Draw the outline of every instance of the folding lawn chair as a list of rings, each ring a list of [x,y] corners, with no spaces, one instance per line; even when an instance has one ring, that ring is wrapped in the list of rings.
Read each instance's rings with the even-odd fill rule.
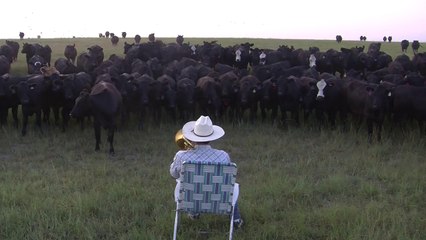
[[[236,182],[237,167],[235,163],[204,163],[189,161],[183,163],[179,179],[177,179],[177,183],[175,191],[176,210],[173,239],[176,240],[177,231],[179,220],[179,213],[184,212],[192,214],[209,213],[209,214],[230,215],[230,224],[229,239],[232,239],[234,224],[233,222],[234,208],[238,198],[239,190],[239,186]]]

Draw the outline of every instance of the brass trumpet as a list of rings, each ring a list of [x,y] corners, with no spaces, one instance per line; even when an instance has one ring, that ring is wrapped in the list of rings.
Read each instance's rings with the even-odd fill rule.
[[[192,143],[187,139],[183,136],[182,131],[182,129],[179,129],[175,135],[175,142],[180,149],[183,150],[188,150],[193,148],[194,147]]]

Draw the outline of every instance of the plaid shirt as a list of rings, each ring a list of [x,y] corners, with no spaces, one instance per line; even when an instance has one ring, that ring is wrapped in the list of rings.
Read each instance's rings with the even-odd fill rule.
[[[194,149],[186,150],[182,150],[177,152],[175,156],[173,161],[170,166],[170,173],[172,177],[177,178],[179,177],[183,161],[211,162],[227,163],[231,162],[228,153],[222,150],[213,149],[210,145],[195,145]]]

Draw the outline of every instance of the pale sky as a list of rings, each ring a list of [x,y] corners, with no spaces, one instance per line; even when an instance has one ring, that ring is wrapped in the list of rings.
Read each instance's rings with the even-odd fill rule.
[[[213,37],[301,39],[335,39],[335,35],[341,35],[344,40],[358,40],[361,35],[366,36],[368,41],[382,41],[383,36],[392,36],[394,41],[401,41],[401,39],[426,41],[426,0],[384,0],[295,0],[291,1],[273,0],[252,1],[248,0],[190,0],[186,1],[168,0],[147,1],[139,0],[122,0],[104,1],[82,0],[67,1],[57,0],[21,0],[2,2],[2,14],[0,14],[0,39],[19,38],[19,32],[25,32],[25,38],[36,38],[39,34],[42,38],[98,37],[98,33],[112,32],[121,38],[121,32],[125,31],[130,38],[139,33],[143,38],[154,32],[157,38],[182,36],[187,37]]]

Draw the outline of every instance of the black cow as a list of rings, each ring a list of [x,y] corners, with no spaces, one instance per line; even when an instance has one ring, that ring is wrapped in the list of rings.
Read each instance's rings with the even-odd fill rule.
[[[184,78],[177,81],[177,83],[176,102],[180,120],[183,122],[187,122],[188,120],[193,118],[195,114],[195,99],[194,101],[195,93],[195,83],[192,79],[186,78]]]
[[[294,120],[296,127],[300,126],[299,112],[300,108],[300,103],[303,102],[305,97],[309,92],[311,86],[308,81],[316,82],[316,80],[311,78],[307,77],[298,78],[293,76],[287,77],[281,76],[276,79],[278,99],[278,104],[280,109],[281,115],[281,122],[286,128],[288,125],[287,111],[290,113],[290,120]]]
[[[341,43],[342,41],[342,36],[340,35],[336,35],[336,39],[337,43]]]
[[[130,118],[130,113],[132,109],[137,109],[137,98],[135,98],[137,91],[137,85],[135,79],[140,76],[138,73],[134,74],[123,73],[119,75],[112,77],[112,81],[120,93],[122,97],[122,106],[121,117],[122,125],[125,126]]]
[[[76,73],[77,71],[77,67],[70,61],[64,58],[59,58],[55,61],[54,66],[61,74],[67,74]]]
[[[104,56],[103,48],[97,45],[93,45],[87,49],[88,51],[89,52],[84,52],[79,55],[77,59],[77,68],[78,72],[85,72],[93,75],[92,77],[94,77],[93,72],[96,67],[97,67],[103,62]]]
[[[273,63],[264,65],[259,65],[254,67],[253,69],[253,73],[260,81],[264,81],[272,77],[278,77],[282,75],[285,70],[290,68],[291,66],[290,62],[288,61],[281,61]]]
[[[415,55],[414,56],[412,60],[413,65],[414,69],[424,76],[426,76],[426,53],[419,53]]]
[[[401,64],[404,70],[404,72],[412,71],[414,68],[413,63],[410,58],[405,54],[401,54],[403,55],[398,55],[394,60],[394,62]]]
[[[362,81],[354,79],[348,79],[344,87],[345,102],[347,105],[348,109],[353,116],[359,119],[359,121],[365,120],[367,124],[368,136],[368,142],[371,143],[372,141],[374,125],[376,126],[377,134],[377,140],[381,142],[381,135],[382,127],[386,114],[389,110],[389,102],[388,95],[390,91],[385,85],[379,84],[372,84]]]
[[[71,111],[70,116],[81,117],[79,116],[84,116],[89,113],[93,116],[94,120],[95,140],[96,140],[95,147],[95,151],[100,151],[101,126],[108,130],[108,141],[110,145],[109,152],[113,156],[115,153],[113,143],[115,130],[117,126],[116,119],[119,115],[122,102],[121,96],[119,92],[112,82],[107,80],[105,81],[97,81],[95,85],[92,88],[90,92],[85,90],[81,92],[79,97],[76,99],[74,107]]]
[[[51,103],[53,110],[55,118],[56,124],[59,118],[59,109],[61,109],[62,123],[62,131],[66,131],[65,130],[68,124],[69,118],[69,114],[74,105],[75,100],[84,89],[90,89],[92,82],[92,80],[89,74],[82,72],[79,73],[62,75],[58,77],[52,79],[51,86],[51,96],[55,98],[54,103]],[[82,118],[80,118],[80,122],[82,125]]]
[[[221,94],[220,84],[216,82],[214,78],[207,76],[205,76],[197,80],[196,89],[196,94],[195,92],[196,100],[198,104],[199,110],[203,115],[208,115],[212,117],[217,120],[221,119],[220,118],[221,102],[220,92]]]
[[[64,55],[66,59],[72,62],[72,64],[75,64],[75,62],[77,55],[77,49],[75,48],[75,44],[71,45],[68,45],[66,46],[64,51]]]
[[[219,44],[215,41],[211,42],[208,42],[204,41],[202,46],[201,46],[196,50],[199,50],[199,55],[201,62],[205,65],[210,67],[214,67],[216,63],[221,62],[223,56],[224,50],[224,48]]]
[[[333,76],[328,78],[322,75],[321,80],[315,83],[313,90],[310,94],[315,94],[311,97],[307,97],[306,100],[313,100],[314,105],[310,106],[315,110],[316,117],[319,122],[319,126],[322,127],[324,124],[324,120],[325,114],[332,129],[336,127],[336,119],[338,112],[340,115],[340,120],[345,129],[346,117],[347,110],[346,108],[344,96],[344,84],[345,80],[340,79]],[[311,80],[309,83],[313,83]]]
[[[39,44],[34,44],[24,43],[22,47],[21,53],[25,54],[26,56],[26,62],[28,63],[31,57],[35,55],[36,53],[36,48],[40,48],[43,47]]]
[[[12,116],[14,121],[14,125],[17,129],[18,125],[18,117],[17,113],[20,102],[17,93],[17,86],[19,82],[27,80],[27,76],[23,77],[10,76],[9,74],[5,74],[0,76],[0,126],[5,126],[7,123],[8,112],[10,108],[12,111]]]
[[[12,63],[14,58],[14,54],[13,50],[14,51],[12,47],[8,45],[1,45],[0,48],[0,55],[2,55],[6,57],[8,59],[9,63]]]
[[[135,104],[132,104],[133,108],[128,110],[137,112],[139,114],[138,129],[143,130],[145,121],[151,104],[151,99],[153,98],[150,98],[152,86],[155,85],[156,80],[154,80],[151,76],[147,74],[143,74],[135,80],[136,87],[137,87],[135,95],[134,95],[130,98],[135,100],[130,100]]]
[[[345,69],[344,54],[338,51],[333,49],[330,49],[323,53],[320,53],[322,52],[316,54],[316,69],[321,73],[325,72],[330,73],[334,75],[337,71],[338,73],[339,71],[340,77],[343,77],[345,73]]]
[[[414,40],[412,43],[412,47],[414,55],[415,54],[419,53],[418,52],[419,47],[421,46],[419,41],[418,40]]]
[[[391,90],[392,106],[392,111],[394,123],[400,125],[402,128],[402,121],[406,121],[410,119],[415,119],[418,121],[421,132],[422,130],[423,124],[426,119],[426,87],[421,87],[406,85],[400,85]]]
[[[134,40],[136,44],[140,44],[141,38],[141,36],[137,34],[136,34],[134,38]]]
[[[261,95],[261,91],[262,87],[261,82],[256,76],[252,75],[248,75],[243,77],[238,81],[237,86],[238,90],[237,101],[237,108],[238,114],[237,112],[238,121],[243,120],[244,111],[249,110],[249,120],[252,124],[255,121],[258,109],[259,99]]]
[[[11,47],[13,51],[12,52],[13,61],[16,61],[18,56],[20,46],[18,42],[14,41],[6,40],[6,44]]]
[[[272,123],[274,123],[276,119],[278,112],[278,87],[276,81],[273,81],[272,78],[266,80],[262,82],[262,86],[260,95],[259,100],[260,104],[259,104],[261,112],[262,122],[266,120],[267,114],[267,113],[270,109],[271,113],[271,117]]]
[[[341,48],[341,51],[343,55],[344,63],[345,68],[346,72],[350,70],[362,70],[357,67],[357,65],[359,61],[359,54],[363,52],[365,48],[365,46],[360,47],[356,46],[349,49],[347,48]]]
[[[0,55],[0,75],[3,75],[9,73],[11,68],[11,64],[9,60],[6,56],[2,55]]]
[[[118,36],[115,35],[111,37],[111,42],[113,46],[116,46],[118,44],[119,40]]]
[[[21,53],[27,54],[26,55],[26,60],[28,64],[32,56],[37,55],[41,56],[45,61],[48,66],[50,66],[51,60],[51,56],[52,50],[49,45],[47,45],[43,46],[37,43],[34,44],[24,43],[22,48]]]
[[[407,40],[402,40],[401,42],[401,46],[402,52],[406,53],[409,46],[409,41]]]
[[[36,54],[31,57],[28,62],[28,74],[41,74],[41,68],[47,65],[46,61],[45,60],[42,56]]]
[[[36,124],[38,128],[42,131],[41,120],[42,109],[46,103],[46,94],[49,89],[49,84],[45,80],[45,76],[41,75],[35,75],[29,78],[25,81],[20,81],[16,86],[17,95],[20,101],[22,110],[23,123],[21,132],[23,136],[27,134],[27,126],[29,117],[34,114],[36,115]]]
[[[228,72],[222,74],[218,77],[218,81],[220,85],[221,93],[221,99],[222,103],[221,116],[227,116],[227,114],[230,118],[232,122],[236,116],[237,112],[237,105],[236,107],[237,101],[238,89],[237,84],[238,86],[239,77],[237,74],[232,71],[228,71]]]
[[[226,64],[233,66],[239,69],[247,69],[248,65],[251,61],[251,48],[254,44],[246,42],[246,43],[228,47],[224,48],[223,59]]]
[[[161,89],[162,97],[161,106],[169,116],[172,121],[175,122],[176,120],[176,82],[173,78],[166,74],[161,75],[157,80],[161,83]]]

